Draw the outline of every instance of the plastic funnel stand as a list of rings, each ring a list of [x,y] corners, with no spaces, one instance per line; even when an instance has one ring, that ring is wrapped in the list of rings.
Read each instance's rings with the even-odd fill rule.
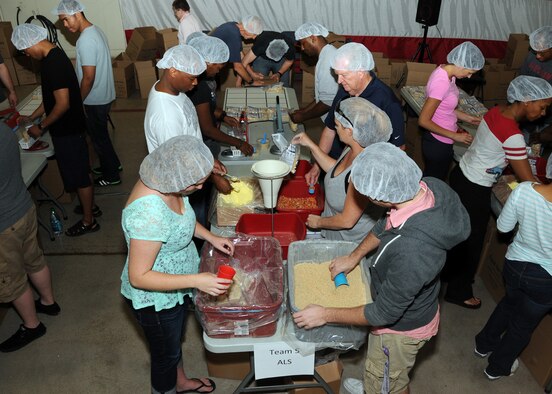
[[[263,160],[253,164],[251,171],[259,180],[259,184],[263,195],[263,203],[266,208],[275,208],[277,203],[278,193],[284,177],[290,172],[290,166],[279,160]]]
[[[337,275],[336,275],[334,279],[334,283],[336,288],[342,285],[346,285],[349,286],[348,280],[347,279],[345,273],[342,272]]]
[[[234,276],[236,272],[231,266],[227,265],[222,265],[218,267],[217,277],[227,279],[233,279]]]

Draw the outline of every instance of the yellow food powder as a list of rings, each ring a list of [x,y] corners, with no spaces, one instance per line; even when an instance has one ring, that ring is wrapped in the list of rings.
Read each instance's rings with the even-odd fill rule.
[[[334,282],[332,281],[329,269],[330,261],[321,263],[307,262],[301,263],[294,265],[294,296],[295,306],[300,310],[311,304],[315,304],[327,307],[354,307],[367,304],[371,301],[369,289],[362,279],[362,274],[359,265],[347,275],[349,286],[343,285],[336,288]]]
[[[253,188],[250,184],[246,182],[239,181],[232,184],[233,189],[229,195],[220,194],[222,201],[226,204],[234,206],[243,206],[251,203],[254,199],[254,193]]]

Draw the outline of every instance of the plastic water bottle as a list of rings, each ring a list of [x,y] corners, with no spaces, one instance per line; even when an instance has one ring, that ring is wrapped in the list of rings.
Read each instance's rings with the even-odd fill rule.
[[[242,139],[247,142],[248,142],[248,123],[246,113],[245,111],[242,111],[240,115],[239,122],[239,129],[241,133],[241,136],[237,137]]]
[[[63,232],[63,225],[61,221],[54,208],[51,208],[50,217],[50,222],[51,228],[54,234],[57,235],[61,235]]]

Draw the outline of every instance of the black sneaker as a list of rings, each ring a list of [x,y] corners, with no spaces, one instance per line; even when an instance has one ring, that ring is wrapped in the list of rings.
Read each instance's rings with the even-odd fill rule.
[[[98,217],[102,216],[103,213],[99,207],[100,206],[94,205],[93,209],[92,210],[93,217]],[[81,215],[83,214],[83,210],[81,205],[76,205],[73,211],[76,214]]]
[[[60,306],[55,302],[50,305],[45,305],[41,303],[40,299],[36,299],[38,300],[35,300],[35,308],[37,313],[43,313],[51,316],[55,316],[58,315],[61,310]]]
[[[46,333],[46,328],[41,322],[37,327],[33,329],[28,328],[21,324],[17,332],[8,339],[0,344],[0,352],[12,352],[18,350],[23,347],[42,336]]]
[[[117,185],[121,183],[121,179],[110,181],[102,177],[101,177],[94,180],[94,185],[102,187],[109,186]]]
[[[98,175],[102,175],[103,173],[103,171],[101,167],[96,167],[91,170],[93,174]],[[118,166],[118,170],[120,173],[123,169],[121,165]]]

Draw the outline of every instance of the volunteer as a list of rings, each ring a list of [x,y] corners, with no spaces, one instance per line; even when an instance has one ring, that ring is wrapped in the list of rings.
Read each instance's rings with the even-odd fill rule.
[[[349,181],[351,169],[354,159],[362,152],[364,148],[374,143],[387,141],[391,134],[391,123],[388,117],[384,112],[368,101],[360,97],[352,97],[344,100],[337,105],[335,116],[336,131],[341,142],[346,146],[342,154],[337,160],[332,158],[321,150],[305,133],[300,133],[293,138],[291,143],[308,147],[321,169],[327,173],[324,179],[325,202],[322,216],[308,215],[307,226],[314,229],[322,229],[322,237],[332,240],[345,240],[359,243],[370,231],[383,212],[382,208],[370,203],[366,197],[356,191]]]
[[[188,38],[192,33],[201,31],[199,21],[190,11],[190,6],[186,0],[174,0],[172,4],[173,13],[179,23],[178,30],[178,38],[179,44],[186,44]]]
[[[533,121],[544,116],[552,101],[552,86],[546,81],[540,78],[527,76],[519,76],[510,83],[507,93],[508,101],[512,104],[493,107],[484,117],[477,131],[474,141],[462,157],[458,166],[453,169],[450,176],[450,185],[458,194],[462,203],[470,215],[471,233],[467,240],[453,249],[449,254],[446,268],[443,274],[448,283],[445,300],[469,309],[478,309],[481,305],[481,300],[473,295],[472,283],[478,266],[491,209],[491,199],[492,187],[502,173],[506,166],[510,165],[519,181],[538,181],[534,176],[528,161],[525,142],[519,127],[519,121]]]
[[[418,124],[426,130],[422,138],[422,151],[424,162],[424,176],[431,176],[442,180],[446,180],[453,157],[453,142],[459,142],[469,145],[474,138],[466,131],[458,128],[457,121],[461,120],[474,125],[478,125],[481,119],[458,110],[459,90],[456,84],[456,79],[469,78],[476,72],[483,68],[485,60],[482,53],[473,43],[466,41],[453,49],[447,56],[447,64],[438,66],[429,77],[426,87],[426,100],[419,115]]]

